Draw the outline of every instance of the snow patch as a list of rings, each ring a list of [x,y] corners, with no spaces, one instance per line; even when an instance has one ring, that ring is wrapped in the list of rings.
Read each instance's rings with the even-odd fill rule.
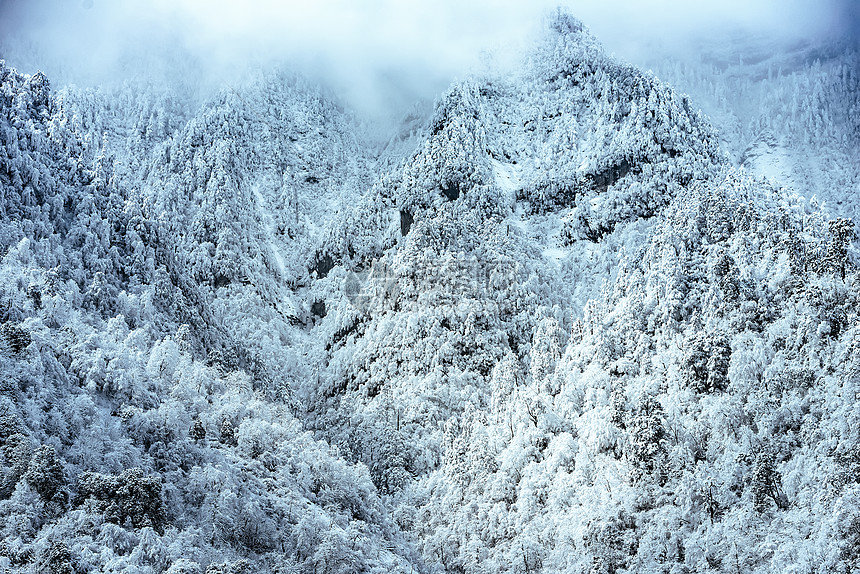
[[[777,186],[796,188],[793,175],[794,169],[792,159],[786,149],[778,143],[775,137],[769,134],[760,137],[745,151],[742,164],[748,170],[769,180]]]
[[[508,194],[514,199],[517,191],[521,186],[521,177],[518,169],[516,165],[503,163],[496,160],[491,160],[494,175],[496,184],[501,190]]]
[[[567,257],[568,252],[559,248],[555,247],[550,247],[544,249],[542,253],[543,257],[551,261],[556,265],[560,265],[561,261]]]
[[[286,267],[285,262],[277,247],[272,239],[275,234],[275,224],[271,215],[266,208],[266,201],[260,190],[259,185],[253,185],[251,189],[258,203],[260,215],[268,236],[268,244],[282,277],[286,277]]]

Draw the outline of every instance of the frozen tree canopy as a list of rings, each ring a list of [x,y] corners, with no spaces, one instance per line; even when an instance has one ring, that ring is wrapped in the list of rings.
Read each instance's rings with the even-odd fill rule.
[[[860,572],[860,288],[854,219],[860,212],[860,57],[838,42],[744,63],[716,52],[698,62],[658,57],[649,72],[610,56],[580,20],[558,10],[513,71],[488,67],[450,85],[427,112],[416,105],[385,142],[331,90],[286,67],[254,70],[207,98],[134,81],[98,88],[52,85],[50,77],[0,61],[0,570],[18,573],[458,572],[463,573]]]

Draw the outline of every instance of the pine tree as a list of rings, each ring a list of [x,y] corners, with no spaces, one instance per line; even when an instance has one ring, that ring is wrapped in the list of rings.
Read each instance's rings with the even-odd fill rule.
[[[33,453],[27,470],[23,477],[28,483],[44,500],[50,501],[65,484],[65,473],[61,462],[53,446],[44,445],[36,449]]]

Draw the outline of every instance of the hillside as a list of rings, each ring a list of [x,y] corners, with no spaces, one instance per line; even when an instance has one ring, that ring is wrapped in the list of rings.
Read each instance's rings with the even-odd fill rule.
[[[856,572],[860,563],[860,349],[854,233],[858,83],[849,51],[754,85],[749,73],[736,85],[759,89],[760,115],[742,117],[737,107],[714,108],[731,82],[715,87],[713,73],[666,62],[659,76],[698,89],[715,122],[655,75],[611,58],[577,19],[558,12],[515,73],[477,73],[441,94],[429,119],[412,114],[388,145],[379,146],[335,95],[286,70],[259,71],[203,102],[133,83],[101,89],[51,88],[49,78],[0,65],[0,462],[0,566],[12,572],[488,572]],[[787,127],[777,110],[787,97],[800,101]],[[822,203],[805,199],[828,186],[835,188]],[[780,153],[791,169],[773,174]]]
[[[696,55],[685,58],[652,58],[646,63],[663,79],[689,94],[721,127],[722,144],[734,163],[781,186],[824,205],[824,209],[835,215],[857,219],[857,194],[860,176],[856,154],[860,133],[858,118],[858,58],[856,47],[810,40],[790,43],[760,38],[734,38],[723,45],[707,44],[691,52]]]

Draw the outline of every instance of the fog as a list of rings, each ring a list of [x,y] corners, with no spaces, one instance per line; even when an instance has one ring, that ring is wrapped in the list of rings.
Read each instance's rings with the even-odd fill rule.
[[[559,4],[584,21],[612,53],[638,64],[657,52],[690,53],[695,41],[717,41],[730,32],[773,38],[784,41],[813,40],[837,36],[857,37],[859,17],[855,0],[607,0],[595,1],[427,0],[222,0],[0,0],[0,56],[27,74],[43,69],[55,84],[99,85],[142,76],[152,83],[185,81],[205,90],[235,83],[249,68],[279,64],[301,71],[337,90],[351,107],[375,117],[401,111],[418,99],[433,99],[445,86],[479,66],[510,66],[540,27],[543,17]]]

